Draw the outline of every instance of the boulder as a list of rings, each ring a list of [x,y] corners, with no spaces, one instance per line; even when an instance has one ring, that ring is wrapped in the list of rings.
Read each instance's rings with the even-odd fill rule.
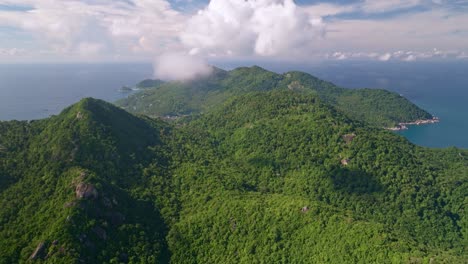
[[[76,187],[75,191],[76,197],[76,198],[81,199],[95,199],[98,197],[98,193],[94,185],[85,183],[79,183]]]
[[[40,242],[30,257],[31,260],[34,260],[40,258],[44,252],[45,248],[46,247],[45,242]]]
[[[67,202],[64,204],[64,208],[70,208],[75,206],[76,205],[76,201],[69,201],[71,202]]]
[[[343,166],[347,166],[349,164],[350,160],[348,159],[343,159],[342,158],[341,163]]]
[[[345,144],[350,144],[354,139],[356,136],[356,134],[354,133],[350,133],[352,134],[346,134],[342,136],[344,141],[347,143]]]

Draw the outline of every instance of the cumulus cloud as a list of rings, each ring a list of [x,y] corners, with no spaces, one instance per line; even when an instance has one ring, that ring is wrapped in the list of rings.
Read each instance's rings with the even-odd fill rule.
[[[418,5],[423,1],[419,0],[365,0],[363,4],[361,4],[361,8],[364,12],[371,13],[379,13],[391,11],[400,9],[404,9],[414,7]]]
[[[343,60],[348,59],[348,55],[342,52],[335,52],[330,56],[333,58],[339,60]]]
[[[407,61],[412,61],[416,60],[416,56],[412,54],[411,54],[403,58],[402,59],[402,60]]]
[[[15,56],[25,61],[35,56],[40,59],[89,60],[149,60],[166,53],[192,54],[202,58],[215,56],[237,58],[257,56],[302,60],[316,58],[339,59],[405,60],[442,59],[465,59],[468,43],[468,16],[462,12],[457,12],[447,6],[450,1],[406,0],[364,0],[346,4],[333,4],[321,2],[311,5],[297,4],[292,0],[212,0],[198,12],[185,12],[170,5],[178,6],[186,0],[80,0],[0,0],[0,5],[22,7],[20,8],[0,8],[0,28],[5,29],[0,31],[0,56],[9,60]],[[380,14],[391,11],[398,15],[375,19],[367,14]],[[426,8],[417,12],[406,10],[418,6]],[[426,51],[434,46],[448,51]]]
[[[154,76],[161,79],[166,80],[180,80],[185,81],[190,80],[197,77],[201,77],[209,75],[212,71],[212,67],[206,64],[202,58],[195,56],[188,55],[183,53],[168,53],[157,57],[154,63]]]
[[[393,54],[387,53],[383,54],[379,56],[378,55],[378,60],[383,61],[387,61],[391,59],[392,55]]]
[[[320,17],[315,18],[296,5],[293,0],[264,0],[250,1],[228,0],[211,0],[208,6],[189,20],[186,28],[181,35],[182,43],[190,49],[192,54],[218,55],[252,55],[269,56],[290,55],[301,52],[313,45],[314,39],[323,35],[324,25]]]
[[[2,48],[0,48],[0,55],[7,56],[20,56],[25,55],[26,51],[24,49],[10,48],[6,49]]]
[[[305,12],[314,17],[319,17],[330,16],[357,11],[359,8],[359,6],[354,4],[355,5],[342,5],[326,3],[319,3],[317,4],[316,4],[305,6],[303,8]]]
[[[460,53],[459,56],[458,54],[456,58],[459,59],[468,59],[468,54],[464,52]]]
[[[323,58],[327,59],[344,60],[375,60],[384,62],[392,60],[409,62],[419,60],[434,60],[455,59],[459,59],[468,58],[467,54],[463,51],[449,50],[444,50],[434,49],[427,51],[405,51],[401,50],[392,52],[350,52],[338,51],[324,55]]]
[[[38,0],[25,0],[20,2],[8,0],[0,2],[4,5],[18,5],[30,7],[26,10],[12,11],[0,10],[0,26],[5,26],[18,28],[26,32],[30,32],[36,41],[49,47],[59,55],[71,55],[76,54],[81,56],[126,54],[130,51],[135,54],[139,53],[154,54],[160,53],[178,45],[177,36],[186,18],[181,14],[171,8],[170,4],[165,0],[141,0],[121,1],[111,0],[89,1],[70,0],[64,1]]]

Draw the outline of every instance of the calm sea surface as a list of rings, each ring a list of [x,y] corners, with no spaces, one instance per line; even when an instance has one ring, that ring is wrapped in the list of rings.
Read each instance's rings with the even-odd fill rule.
[[[64,108],[86,97],[93,97],[112,102],[127,95],[118,91],[123,85],[133,85],[145,78],[151,77],[152,73],[151,65],[139,64],[132,65],[124,64],[85,64],[39,65],[0,65],[0,120],[26,120],[43,118],[58,113]]]
[[[420,126],[412,126],[409,130],[398,132],[416,144],[431,147],[444,147],[455,146],[468,149],[468,62],[464,62],[415,62],[407,63],[385,62],[344,62],[317,64],[308,64],[256,63],[261,66],[274,71],[281,72],[292,70],[301,70],[344,87],[353,88],[384,88],[400,93],[421,107],[442,119],[439,124]],[[121,86],[135,84],[142,79],[151,77],[152,67],[148,64],[65,64],[63,65],[0,65],[0,120],[22,120],[43,118],[58,113],[65,107],[85,97],[94,97],[112,102],[127,95],[118,91]],[[254,64],[249,62],[227,63],[215,63],[219,66],[228,69],[235,67]]]

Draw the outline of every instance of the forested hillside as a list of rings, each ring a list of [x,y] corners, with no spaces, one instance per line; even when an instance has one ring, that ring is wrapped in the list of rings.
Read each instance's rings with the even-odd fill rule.
[[[132,114],[100,100],[85,99],[66,109],[58,116],[31,122],[0,122],[0,259],[0,263],[36,262],[41,263],[466,263],[467,217],[465,209],[468,186],[468,151],[455,148],[436,150],[415,146],[402,137],[368,124],[349,115],[336,105],[330,105],[334,92],[326,96],[313,89],[268,89],[273,84],[255,85],[257,92],[235,79],[233,73],[219,71],[216,78],[245,87],[246,91],[230,98],[216,90],[211,91],[225,102],[204,108],[203,113],[190,115],[170,123]],[[280,75],[264,72],[274,79]],[[158,89],[170,89],[163,83]],[[247,74],[239,72],[238,79]],[[284,79],[274,81],[281,85]]]
[[[0,122],[0,175],[1,179],[0,212],[0,263],[18,263],[30,259],[64,263],[140,262],[163,262],[169,260],[165,238],[167,231],[155,198],[160,195],[155,188],[146,188],[152,184],[152,177],[145,177],[144,170],[149,166],[167,167],[161,135],[165,130],[165,125],[159,122],[138,118],[105,102],[92,99],[86,99],[64,111],[58,116],[43,120],[30,122]],[[164,177],[163,172],[156,177]]]
[[[332,108],[323,104],[313,95],[287,91],[253,93],[230,100],[218,110],[198,118],[179,131],[185,146],[178,155],[185,156],[176,167],[175,173],[181,183],[181,197],[185,205],[178,222],[169,234],[169,243],[174,259],[180,262],[203,263],[379,263],[429,262],[431,258],[441,262],[462,263],[466,239],[462,236],[467,224],[464,209],[468,173],[466,152],[457,149],[438,151],[425,149],[414,146],[403,138],[386,131],[370,128],[349,119]]]
[[[390,127],[402,122],[410,122],[421,119],[431,119],[432,115],[421,109],[400,95],[389,91],[377,89],[345,89],[302,72],[289,72],[282,74],[277,74],[255,66],[238,68],[231,71],[225,71],[214,67],[212,74],[206,77],[184,82],[179,81],[164,83],[158,80],[154,80],[153,89],[148,89],[121,100],[117,104],[130,112],[171,119],[178,117],[207,111],[221,104],[231,97],[245,94],[249,92],[277,90],[313,91],[325,102],[334,106],[350,117],[361,120],[379,127]],[[145,84],[151,84],[151,80],[146,80]]]

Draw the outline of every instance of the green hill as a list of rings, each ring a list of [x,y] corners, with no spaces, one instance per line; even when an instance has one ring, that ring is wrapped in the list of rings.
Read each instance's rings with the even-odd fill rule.
[[[206,109],[203,114],[192,115],[170,123],[134,115],[103,101],[87,98],[63,111],[60,115],[33,122],[0,122],[0,259],[0,263],[357,263],[464,263],[466,259],[467,215],[465,211],[468,182],[468,151],[457,149],[434,150],[415,146],[402,137],[350,117],[312,89],[269,89],[270,84],[256,85],[259,91],[240,93]],[[245,68],[229,73],[220,70],[202,82],[214,84],[213,94],[219,92],[215,85],[221,81],[235,83],[252,70]],[[202,85],[190,87],[205,89]]]
[[[274,91],[249,94],[228,100],[224,106],[193,121],[180,132],[186,145],[182,151],[186,158],[178,165],[175,174],[182,178],[181,195],[185,205],[179,221],[169,233],[169,246],[176,262],[192,263],[427,263],[432,259],[438,263],[462,263],[466,239],[463,235],[467,223],[463,208],[468,167],[465,151],[455,150],[435,151],[414,146],[401,137],[385,131],[367,127],[346,117],[329,106],[322,104],[316,96],[292,91]]]
[[[135,86],[138,88],[155,88],[159,86],[164,83],[163,81],[158,79],[154,80],[150,79],[146,79],[140,82]]]
[[[401,122],[409,122],[421,119],[431,119],[432,115],[421,109],[403,97],[395,93],[384,90],[374,89],[345,89],[302,72],[290,72],[283,74],[277,74],[255,66],[250,68],[246,67],[238,68],[231,71],[226,71],[216,68],[210,76],[186,82],[169,82],[130,96],[117,102],[118,105],[131,112],[154,116],[173,118],[206,111],[222,103],[230,97],[256,91],[283,90],[307,90],[315,92],[322,100],[334,106],[349,116],[380,127],[389,127],[394,126]]]
[[[34,122],[0,122],[0,143],[5,149],[0,155],[1,192],[0,197],[0,263],[11,263],[24,262],[30,258],[45,259],[49,262],[73,263],[77,262],[94,263],[115,260],[129,260],[133,262],[154,262],[168,258],[164,239],[166,231],[159,207],[155,205],[155,193],[144,188],[151,184],[151,179],[145,176],[144,169],[152,164],[166,165],[167,161],[162,153],[164,148],[160,135],[166,126],[161,123],[138,118],[108,103],[92,99],[85,99],[66,109],[58,116]],[[37,248],[38,255],[31,257]]]

